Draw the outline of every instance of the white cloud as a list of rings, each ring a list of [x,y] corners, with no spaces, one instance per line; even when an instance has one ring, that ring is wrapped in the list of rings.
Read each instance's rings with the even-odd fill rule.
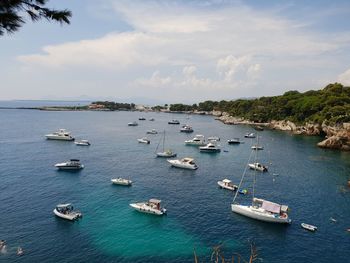
[[[350,69],[347,70],[339,75],[338,78],[338,82],[339,82],[344,85],[350,85]]]
[[[155,71],[149,79],[139,79],[134,82],[137,85],[139,85],[151,87],[160,87],[165,86],[171,83],[171,77],[161,77],[159,70]]]

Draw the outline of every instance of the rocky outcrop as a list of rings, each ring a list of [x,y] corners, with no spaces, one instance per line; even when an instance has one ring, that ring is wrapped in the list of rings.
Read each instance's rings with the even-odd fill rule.
[[[271,121],[268,126],[272,129],[280,130],[285,131],[289,131],[295,134],[306,135],[321,135],[322,133],[322,126],[318,124],[308,123],[304,125],[299,126],[292,122],[283,120],[284,121]]]
[[[334,126],[336,127],[330,126],[322,125],[323,131],[327,134],[326,139],[322,141],[317,144],[319,147],[325,148],[338,149],[343,150],[350,151],[350,123],[343,123],[343,125],[339,126]]]

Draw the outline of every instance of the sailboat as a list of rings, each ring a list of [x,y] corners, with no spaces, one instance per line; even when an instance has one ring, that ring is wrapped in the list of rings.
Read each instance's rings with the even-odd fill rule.
[[[253,186],[252,197],[252,203],[249,205],[243,205],[236,202],[237,195],[241,186],[247,170],[248,166],[246,166],[239,185],[231,205],[231,210],[234,212],[250,218],[266,222],[274,223],[287,224],[291,224],[291,219],[289,218],[288,211],[289,210],[287,205],[283,205],[276,203],[263,199],[255,197],[255,187],[257,171],[255,169],[254,174]],[[251,158],[253,152],[255,152],[255,159],[254,163],[258,162],[257,161],[257,151],[253,149],[249,159]]]
[[[173,150],[167,149],[165,151],[165,129],[163,133],[162,144],[162,152],[157,152],[157,150],[160,144],[160,142],[159,142],[155,151],[156,152],[156,156],[159,157],[163,157],[167,158],[176,157],[177,154],[172,151]]]

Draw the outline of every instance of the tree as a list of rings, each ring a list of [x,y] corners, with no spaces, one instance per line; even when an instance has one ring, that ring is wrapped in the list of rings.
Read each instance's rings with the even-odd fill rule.
[[[0,36],[6,32],[11,33],[18,31],[21,26],[26,23],[24,16],[26,13],[32,21],[37,21],[43,18],[47,19],[49,21],[54,21],[58,22],[62,24],[64,23],[69,24],[70,20],[69,19],[72,15],[71,11],[66,9],[62,10],[58,10],[52,9],[45,7],[48,0],[0,0]]]

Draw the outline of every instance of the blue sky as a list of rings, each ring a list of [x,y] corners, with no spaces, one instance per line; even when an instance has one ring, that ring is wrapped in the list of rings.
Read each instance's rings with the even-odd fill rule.
[[[73,13],[71,24],[62,26],[44,21],[33,23],[29,22],[17,33],[0,37],[0,79],[0,100],[17,99],[107,99],[121,101],[172,103],[176,102],[191,103],[211,99],[215,100],[277,95],[289,90],[299,90],[320,89],[332,81],[350,85],[350,1],[287,1],[267,0],[229,1],[209,0],[205,1],[107,0],[52,0],[47,3],[50,7],[70,9]]]

